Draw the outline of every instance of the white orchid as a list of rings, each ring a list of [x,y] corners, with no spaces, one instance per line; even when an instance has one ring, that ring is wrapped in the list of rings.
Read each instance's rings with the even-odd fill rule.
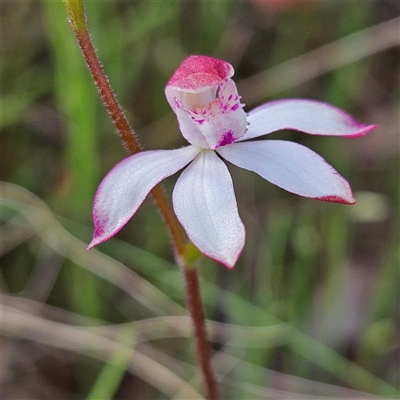
[[[300,144],[282,140],[244,141],[284,129],[296,130],[315,135],[351,137],[363,136],[376,126],[360,124],[343,111],[325,103],[303,99],[284,99],[263,104],[246,114],[234,83],[231,78],[234,73],[232,66],[224,61],[205,56],[194,55],[185,59],[170,79],[165,90],[167,99],[177,117],[181,132],[190,145],[179,149],[146,151],[130,156],[115,166],[100,184],[95,197],[93,212],[95,231],[88,249],[114,236],[134,215],[152,188],[164,179],[185,168],[176,183],[173,193],[173,209],[192,243],[204,254],[232,269],[235,264],[245,244],[245,229],[239,215],[231,176],[222,158],[240,167],[255,172],[265,179],[290,192],[313,199],[350,204],[355,202],[348,182],[318,155]]]

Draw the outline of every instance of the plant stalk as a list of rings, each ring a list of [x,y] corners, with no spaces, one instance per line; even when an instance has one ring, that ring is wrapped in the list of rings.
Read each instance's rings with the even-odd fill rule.
[[[211,366],[210,353],[210,347],[208,342],[199,284],[197,268],[186,266],[185,253],[188,244],[179,222],[161,186],[157,185],[151,192],[168,228],[176,262],[183,272],[185,283],[188,308],[193,322],[197,354],[207,390],[209,400],[219,400],[216,380]],[[97,86],[99,93],[122,140],[128,151],[132,155],[140,152],[142,148],[134,131],[130,125],[113,93],[107,78],[98,59],[91,40],[87,26],[85,9],[81,0],[64,0],[67,10],[70,23],[90,72]]]
[[[185,281],[186,293],[188,306],[192,319],[195,336],[196,345],[199,362],[207,390],[207,395],[209,400],[219,400],[217,383],[216,382],[215,375],[210,362],[211,350],[207,337],[207,333],[205,324],[205,320],[201,298],[199,281],[197,269],[195,267],[191,268],[182,268]]]

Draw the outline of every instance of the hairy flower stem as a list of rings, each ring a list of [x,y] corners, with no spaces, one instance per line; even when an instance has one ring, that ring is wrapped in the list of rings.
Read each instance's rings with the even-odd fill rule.
[[[157,185],[151,192],[168,228],[176,262],[182,269],[186,286],[187,303],[193,321],[198,357],[206,386],[209,400],[218,400],[216,381],[211,367],[210,352],[205,325],[205,321],[200,292],[197,269],[186,266],[185,255],[188,244],[174,212],[161,186]],[[93,47],[87,27],[85,11],[81,0],[64,0],[68,12],[69,20],[87,65],[99,91],[100,95],[121,138],[128,151],[131,155],[143,150],[134,131],[129,124],[119,104],[114,95]]]
[[[82,24],[74,23],[74,16],[70,16],[70,21],[80,48],[83,54],[85,60],[98,89],[101,97],[117,130],[117,131],[128,151],[132,155],[140,152],[142,148],[136,136],[135,132],[127,120],[116,98],[113,93],[106,76],[98,59],[92,44],[86,24]],[[169,203],[161,186],[157,186],[151,192],[165,220],[170,232],[175,253],[181,259],[186,248],[186,241],[179,223]],[[68,6],[70,2],[66,1],[69,14],[71,9]],[[76,4],[76,0],[72,2]],[[79,27],[79,29],[74,28]]]

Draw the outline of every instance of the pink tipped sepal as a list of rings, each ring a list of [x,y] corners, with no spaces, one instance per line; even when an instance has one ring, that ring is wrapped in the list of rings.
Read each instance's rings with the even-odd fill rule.
[[[356,201],[351,195],[351,198],[345,198],[338,196],[325,196],[316,198],[314,199],[327,202],[341,203],[342,204],[352,205],[356,203]]]
[[[257,137],[280,130],[287,129],[298,131],[314,135],[334,136],[352,138],[363,136],[378,126],[376,125],[365,125],[358,122],[350,115],[344,111],[327,103],[313,100],[303,99],[282,99],[266,103],[250,111],[248,115],[249,126],[245,135],[238,140],[245,140]]]
[[[96,216],[93,212],[94,232],[93,237],[91,241],[87,247],[87,251],[98,245],[106,241],[115,235],[122,229],[124,225],[123,225],[118,229],[114,231],[110,234],[107,234],[103,226],[106,226],[106,222],[101,220],[101,218]]]

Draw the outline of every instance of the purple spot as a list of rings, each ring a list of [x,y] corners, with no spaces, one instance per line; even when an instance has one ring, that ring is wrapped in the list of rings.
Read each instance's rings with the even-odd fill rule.
[[[227,145],[232,143],[236,140],[233,137],[233,133],[230,129],[230,131],[226,132],[222,138],[215,147],[215,149],[219,147]]]
[[[234,104],[231,108],[232,111],[234,111],[239,108],[239,103],[235,103],[237,104]]]
[[[194,120],[199,124],[203,124],[204,123],[204,119],[200,119],[202,120]]]
[[[233,96],[231,94],[228,98],[228,101],[232,101],[231,100]]]

